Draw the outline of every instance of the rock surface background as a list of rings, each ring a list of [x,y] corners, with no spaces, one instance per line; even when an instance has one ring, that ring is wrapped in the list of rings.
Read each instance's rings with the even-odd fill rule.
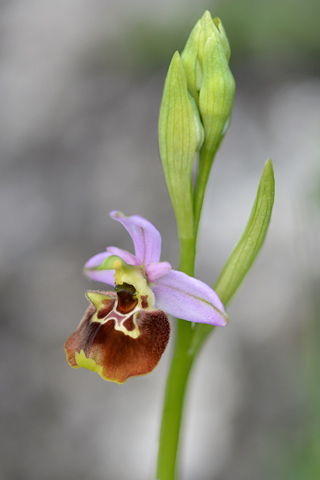
[[[118,209],[128,214],[139,213],[156,225],[163,237],[163,258],[177,267],[178,245],[173,215],[161,168],[157,143],[157,119],[166,69],[176,46],[172,26],[175,17],[184,25],[179,47],[183,48],[189,29],[207,6],[202,2],[135,2],[31,0],[0,3],[0,95],[0,196],[1,380],[0,477],[6,480],[35,479],[145,480],[153,477],[163,392],[170,358],[170,347],[155,371],[147,377],[129,380],[124,386],[107,383],[89,371],[71,369],[66,362],[62,345],[81,319],[87,303],[83,292],[95,286],[82,277],[82,264],[110,244],[132,251],[131,240],[122,227],[108,217],[109,210]],[[241,36],[232,64],[237,86],[232,125],[215,162],[204,206],[197,261],[197,276],[212,284],[246,224],[266,157],[273,157],[276,181],[276,198],[273,218],[267,240],[257,262],[230,307],[230,323],[226,329],[218,329],[209,340],[195,368],[187,405],[182,448],[182,478],[186,480],[241,480],[279,478],[304,437],[307,414],[306,366],[314,341],[319,342],[319,316],[316,302],[320,276],[320,211],[319,168],[320,96],[319,69],[312,57],[316,42],[308,50],[304,44],[296,55],[241,54]],[[151,66],[142,61],[145,51],[133,51],[130,34],[136,49],[142,31],[137,27],[150,21],[168,31],[169,52]],[[211,8],[232,31],[232,8],[236,3],[228,2],[231,13],[218,2]],[[152,58],[152,45],[159,50],[163,40],[155,35],[144,47]],[[263,22],[263,11],[257,16]]]

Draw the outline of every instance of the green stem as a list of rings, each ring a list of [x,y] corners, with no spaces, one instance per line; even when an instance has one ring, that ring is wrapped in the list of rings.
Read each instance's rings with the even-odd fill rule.
[[[188,347],[191,337],[189,329],[185,328],[188,323],[182,320],[178,320],[178,328],[175,349],[167,381],[161,428],[158,462],[157,480],[175,480],[177,452],[178,452],[179,437],[184,401],[188,378],[193,361],[193,356],[188,355]]]
[[[193,331],[192,324],[183,320],[178,319],[175,345],[173,357],[167,381],[162,418],[158,459],[157,480],[174,480],[175,478],[177,456],[184,401],[189,375],[193,362],[194,356],[190,351],[190,346],[192,341]],[[195,239],[181,239],[180,264],[180,270],[190,275],[194,275],[195,253]]]
[[[190,322],[186,322],[182,320],[178,320],[176,337],[173,357],[167,381],[164,403],[160,435],[157,472],[157,480],[175,480],[176,476],[176,467],[180,430],[183,412],[184,401],[190,372],[195,358],[199,352],[207,334],[196,339],[196,343],[194,343],[194,336],[195,330]],[[181,248],[180,251],[180,265],[179,269],[192,277],[194,273],[196,250],[196,240],[206,185],[209,177],[213,156],[207,150],[202,149],[199,155],[199,167],[194,194],[195,201],[194,206],[194,238],[180,239]]]
[[[180,240],[180,255],[179,270],[191,276],[195,275],[194,274],[195,263],[196,251],[196,244],[195,238],[184,239],[182,237]]]
[[[197,235],[201,213],[202,209],[206,186],[208,181],[214,157],[218,149],[223,137],[222,136],[219,142],[214,151],[207,149],[205,143],[199,153],[198,169],[194,194],[194,219],[195,235]]]

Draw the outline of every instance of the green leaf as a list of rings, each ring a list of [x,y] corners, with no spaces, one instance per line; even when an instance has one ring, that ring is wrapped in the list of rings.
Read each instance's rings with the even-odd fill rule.
[[[256,197],[248,223],[238,243],[233,250],[219,277],[215,287],[217,293],[224,304],[228,304],[250,269],[258,254],[264,242],[270,221],[273,207],[275,190],[273,167],[270,158],[266,163],[260,181]]]

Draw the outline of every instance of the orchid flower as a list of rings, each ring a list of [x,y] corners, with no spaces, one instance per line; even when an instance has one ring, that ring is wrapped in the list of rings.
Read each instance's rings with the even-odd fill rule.
[[[129,233],[134,243],[135,255],[115,247],[108,247],[105,252],[95,255],[85,265],[85,274],[92,279],[115,287],[115,292],[88,291],[87,294],[90,304],[77,330],[70,336],[65,345],[68,362],[74,368],[82,367],[98,372],[104,379],[121,383],[125,382],[128,378],[149,373],[156,367],[169,341],[170,326],[166,313],[188,321],[205,323],[222,327],[226,324],[228,317],[218,296],[208,285],[182,272],[173,270],[168,262],[160,262],[161,238],[159,231],[147,220],[137,215],[127,217],[120,212],[112,211],[109,216],[121,223]]]

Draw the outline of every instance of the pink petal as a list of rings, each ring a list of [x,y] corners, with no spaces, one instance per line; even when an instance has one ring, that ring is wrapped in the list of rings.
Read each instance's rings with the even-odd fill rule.
[[[145,269],[148,280],[152,283],[156,281],[157,279],[166,274],[171,270],[171,265],[167,262],[161,262],[157,263],[154,263],[146,265]]]
[[[105,258],[111,256],[111,253],[106,252],[102,252],[102,253],[97,254],[90,258],[86,263],[84,267],[86,269],[91,269],[99,267],[103,262]]]
[[[120,212],[116,211],[112,211],[110,214],[111,218],[120,222],[126,229],[130,235],[133,241],[135,249],[135,255],[139,263],[145,265],[149,263],[154,263],[159,262],[161,250],[161,237],[159,232],[152,224],[142,217],[135,215],[127,217]]]
[[[199,280],[189,276],[182,272],[173,270],[158,279],[152,287],[156,302],[157,307],[172,315],[192,322],[205,323],[218,326],[225,326],[227,322],[228,317],[218,296],[208,285]]]
[[[104,259],[112,255],[111,253],[107,252],[103,252],[94,256],[86,262],[84,268],[84,272],[86,276],[93,280],[108,284],[114,286],[114,276],[115,270],[97,270],[97,268],[103,263]]]

